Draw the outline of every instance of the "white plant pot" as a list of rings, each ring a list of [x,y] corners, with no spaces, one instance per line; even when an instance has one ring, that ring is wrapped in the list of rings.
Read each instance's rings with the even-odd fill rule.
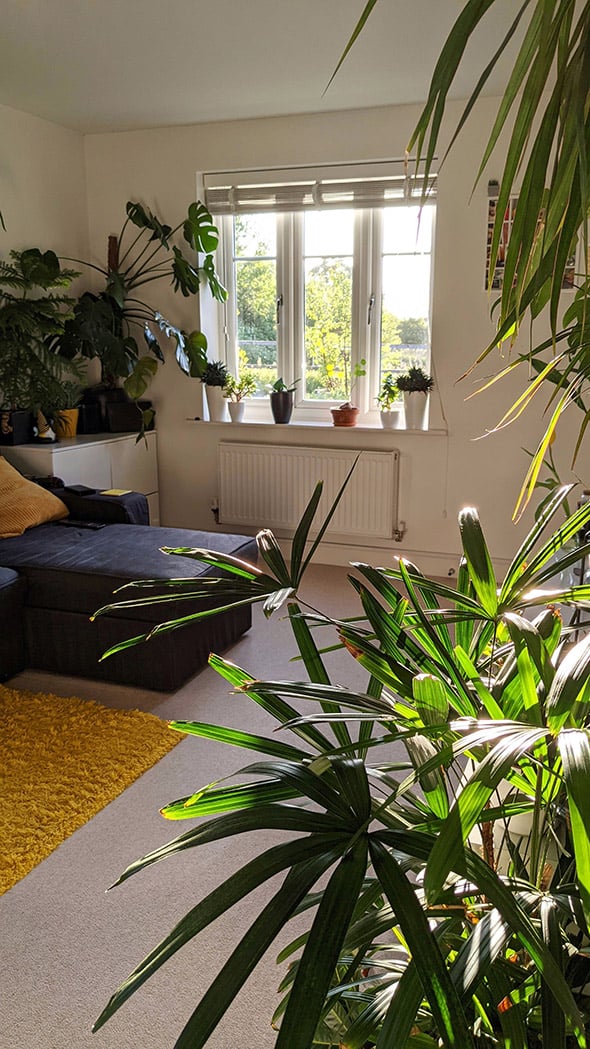
[[[245,401],[227,401],[230,416],[232,423],[241,423],[243,420],[245,409]]]
[[[428,413],[429,393],[420,391],[403,391],[404,404],[405,424],[407,429],[412,430],[426,430],[428,427]]]
[[[223,388],[219,386],[210,386],[206,385],[205,388],[209,413],[209,418],[211,422],[223,422],[227,421],[226,399],[223,393]]]
[[[388,411],[382,410],[380,413],[381,424],[384,429],[402,429],[404,426],[404,415],[403,406]]]

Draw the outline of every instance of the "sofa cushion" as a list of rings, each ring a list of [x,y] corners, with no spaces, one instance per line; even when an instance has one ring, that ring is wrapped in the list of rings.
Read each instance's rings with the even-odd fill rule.
[[[22,535],[27,529],[68,516],[68,510],[64,503],[49,491],[24,478],[6,459],[0,456],[0,538]]]
[[[257,550],[255,540],[241,535],[215,534],[184,529],[110,524],[96,530],[59,523],[43,525],[21,536],[4,540],[0,545],[0,563],[23,574],[27,580],[27,603],[29,607],[64,610],[90,615],[100,607],[111,602],[140,596],[140,590],[129,590],[113,597],[113,591],[132,580],[182,578],[206,574],[217,575],[218,571],[189,558],[162,554],[160,548],[164,546],[214,549],[248,561],[256,562]],[[178,601],[172,604],[148,606],[127,612],[125,617],[152,623],[190,613],[189,602]],[[153,593],[171,593],[168,588],[163,587]]]

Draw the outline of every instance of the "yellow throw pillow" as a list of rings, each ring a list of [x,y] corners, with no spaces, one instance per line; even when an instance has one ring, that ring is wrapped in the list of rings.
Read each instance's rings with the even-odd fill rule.
[[[26,529],[67,516],[69,510],[64,503],[49,491],[32,482],[25,479],[7,460],[0,456],[0,538],[4,538],[21,535]]]

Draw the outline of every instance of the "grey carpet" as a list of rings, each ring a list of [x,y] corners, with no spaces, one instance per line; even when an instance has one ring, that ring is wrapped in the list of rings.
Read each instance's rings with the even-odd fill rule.
[[[268,888],[254,896],[180,952],[130,1000],[100,1032],[91,1035],[91,1024],[121,980],[201,897],[273,838],[267,834],[249,842],[236,838],[192,851],[153,865],[107,895],[105,890],[130,862],[187,829],[191,824],[166,822],[158,813],[163,805],[245,765],[250,757],[249,752],[189,737],[68,840],[0,900],[0,1047],[9,1049],[171,1049],[186,1020],[255,913],[254,905],[268,896]],[[144,709],[164,718],[185,718],[238,726],[267,735],[275,725],[251,700],[230,694],[228,685],[207,667],[173,696],[29,671],[11,680],[13,687],[93,699],[110,706]],[[209,1049],[271,1049],[277,1037],[268,1024],[276,1003],[280,971],[275,965],[278,942],[239,994],[230,1011],[210,1039]],[[295,650],[289,624],[277,615],[268,622],[256,610],[253,628],[226,656],[255,675],[296,679],[303,677],[300,664],[288,662]],[[359,611],[344,569],[315,565],[307,578],[303,593],[314,606],[341,617]],[[331,657],[334,677],[357,688],[364,679],[348,656]],[[141,649],[135,649],[129,657],[141,659]]]

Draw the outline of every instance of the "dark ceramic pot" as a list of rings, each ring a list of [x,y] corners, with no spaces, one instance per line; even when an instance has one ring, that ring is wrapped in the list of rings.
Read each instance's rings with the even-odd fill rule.
[[[4,410],[1,412],[0,427],[0,444],[13,445],[27,443],[33,440],[33,416],[31,412],[26,410]]]
[[[293,391],[272,391],[270,397],[271,409],[275,423],[287,424],[290,420],[293,408]]]

